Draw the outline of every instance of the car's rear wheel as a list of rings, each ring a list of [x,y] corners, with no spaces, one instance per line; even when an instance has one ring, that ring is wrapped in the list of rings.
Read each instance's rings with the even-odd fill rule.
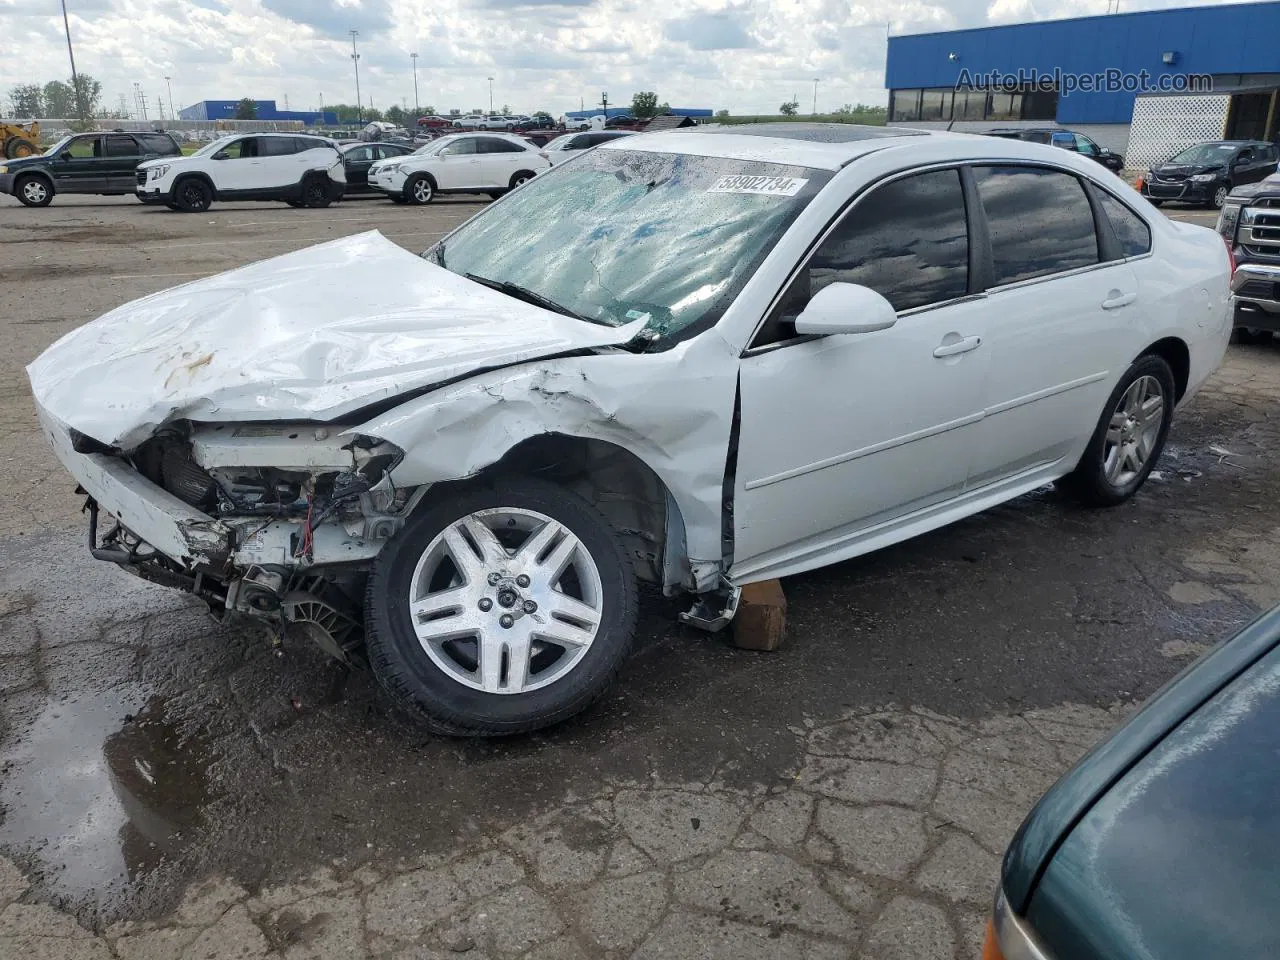
[[[1113,506],[1129,500],[1144,483],[1158,460],[1166,440],[1175,402],[1175,381],[1169,364],[1160,356],[1148,354],[1135,361],[1121,378],[1110,396],[1088,446],[1075,470],[1063,479],[1063,486],[1084,503],[1095,506]]]
[[[210,208],[213,198],[212,191],[205,181],[195,178],[189,178],[179,182],[174,189],[174,202],[178,210],[185,212],[202,212]]]
[[[27,206],[34,207],[48,206],[51,202],[53,197],[53,191],[47,180],[40,176],[31,175],[20,178],[15,185],[15,193],[20,202]]]
[[[424,205],[430,202],[434,197],[435,189],[430,177],[424,174],[417,174],[409,179],[404,188],[404,196],[407,202],[416,205]]]
[[[454,735],[501,735],[527,732],[555,724],[583,710],[603,693],[622,665],[631,646],[637,618],[637,588],[630,560],[616,533],[596,508],[573,492],[539,479],[498,480],[493,486],[457,494],[419,513],[381,552],[369,581],[366,608],[369,657],[375,674],[388,693],[436,731]]]
[[[510,181],[510,189],[514,189],[533,179],[535,175],[532,171],[523,170],[518,172],[513,175]]]

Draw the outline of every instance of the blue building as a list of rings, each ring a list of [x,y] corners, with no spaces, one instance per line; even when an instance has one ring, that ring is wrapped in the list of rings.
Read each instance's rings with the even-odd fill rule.
[[[1194,138],[1274,139],[1280,126],[1280,2],[1262,2],[1126,13],[889,38],[885,83],[890,92],[889,123],[967,130],[1014,126],[1063,126],[1078,130],[1123,153],[1142,120],[1153,127],[1180,125]]]
[[[256,100],[256,119],[264,121],[300,121],[307,125],[337,125],[336,113],[328,112],[279,110],[275,100]],[[179,120],[203,121],[233,120],[240,100],[205,100],[183,108],[179,112]]]

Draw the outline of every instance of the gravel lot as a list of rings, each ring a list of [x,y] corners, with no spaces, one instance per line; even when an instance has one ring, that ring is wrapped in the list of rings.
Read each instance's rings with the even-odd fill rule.
[[[671,602],[647,600],[638,650],[614,692],[585,717],[540,737],[480,745],[430,739],[385,710],[367,675],[346,675],[304,646],[277,654],[256,631],[212,623],[195,603],[90,560],[84,548],[80,503],[36,430],[23,366],[64,332],[122,303],[173,284],[371,228],[416,251],[481,207],[465,197],[414,209],[363,200],[314,211],[247,203],[188,217],[123,199],[66,199],[37,211],[0,197],[0,482],[0,836],[0,957],[469,957],[974,958],[1003,847],[1033,800],[1099,735],[1198,653],[1280,596],[1280,346],[1232,348],[1221,371],[1178,417],[1160,470],[1134,502],[1107,512],[1082,511],[1047,490],[898,547],[786,582],[791,628],[784,650],[755,655],[675,625]],[[1211,214],[1167,211],[1207,225]]]

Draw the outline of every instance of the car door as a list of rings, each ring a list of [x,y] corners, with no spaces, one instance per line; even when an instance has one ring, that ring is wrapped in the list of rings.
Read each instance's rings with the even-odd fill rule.
[[[259,156],[259,137],[245,136],[234,140],[217,151],[213,158],[216,163],[212,171],[218,192],[234,194],[259,189],[263,186],[262,160]]]
[[[257,186],[264,189],[276,189],[293,186],[300,183],[311,164],[309,149],[318,144],[314,141],[282,135],[264,135],[258,138],[259,168],[260,181]]]
[[[349,148],[344,155],[344,166],[347,183],[347,192],[361,192],[369,190],[368,179],[369,169],[373,162],[391,154],[380,147],[366,144]]]
[[[103,193],[106,181],[103,170],[102,137],[98,135],[76,136],[66,144],[50,166],[58,193]]]
[[[982,296],[971,294],[970,243],[961,178],[955,167],[900,175],[871,189],[843,214],[796,273],[743,358],[740,374],[741,417],[734,500],[734,571],[783,573],[806,567],[804,557],[827,556],[963,491],[981,411],[987,355],[983,347],[988,310]],[[790,324],[814,293],[834,281],[866,285],[885,296],[897,310],[896,326],[872,333],[796,338]]]
[[[531,164],[528,151],[515,142],[497,137],[483,137],[477,144],[483,186],[501,189],[509,187],[514,174],[523,169],[527,169]]]
[[[479,138],[474,136],[464,136],[442,147],[428,168],[435,178],[438,188],[442,190],[456,190],[479,187],[480,183],[480,159],[477,153],[477,142]]]
[[[135,186],[135,171],[143,156],[142,148],[133,135],[113,133],[103,136],[103,159],[102,168],[105,192],[132,192]]]
[[[1095,216],[1083,183],[1074,173],[1046,165],[975,165],[973,175],[990,247],[991,285],[987,292],[989,317],[984,348],[989,355],[984,410],[968,485],[971,489],[1022,474],[1046,470],[1079,452],[1094,429],[1114,382],[1139,351],[1144,305],[1133,269],[1123,258],[1107,259],[1095,227]]]
[[[1263,179],[1269,174],[1272,165],[1268,161],[1268,154],[1266,148],[1259,146],[1245,147],[1232,164],[1232,184],[1251,183]]]

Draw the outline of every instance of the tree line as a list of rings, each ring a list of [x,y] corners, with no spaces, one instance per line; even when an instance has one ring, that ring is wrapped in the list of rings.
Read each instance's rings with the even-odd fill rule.
[[[29,83],[19,84],[11,88],[8,96],[11,115],[17,118],[76,118],[82,116],[107,118],[116,116],[115,112],[102,109],[102,84],[90,75],[80,72],[76,78],[79,88],[70,81],[53,80],[45,83]]]

